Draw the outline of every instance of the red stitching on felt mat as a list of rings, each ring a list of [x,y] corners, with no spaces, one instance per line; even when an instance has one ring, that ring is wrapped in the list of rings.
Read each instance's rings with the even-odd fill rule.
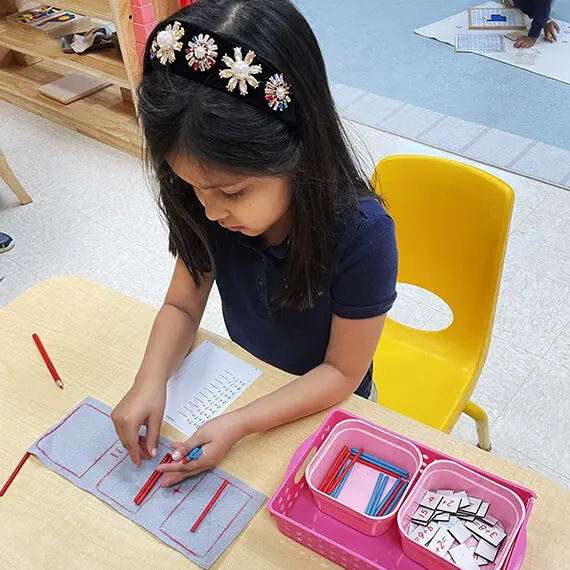
[[[74,410],[56,426],[47,432],[40,438],[36,444],[37,449],[42,453],[53,463],[62,469],[80,479],[91,469],[95,466],[110,449],[114,447],[119,440],[114,438],[112,445],[107,448],[94,462],[91,466],[90,466],[80,475],[69,469],[52,459],[48,453],[39,446],[40,442],[52,434],[58,429],[78,411],[84,406],[88,406],[100,413],[110,418],[110,415],[102,411],[90,404],[82,404]]]
[[[205,478],[208,473],[206,473],[202,478],[186,495],[179,504],[175,507],[161,524],[159,530],[175,543],[189,553],[198,558],[206,556],[232,524],[239,515],[253,498],[251,494],[234,484],[230,481],[228,485],[234,487],[249,497],[242,507],[222,531],[204,554],[199,555],[185,546],[185,545],[167,533],[163,528],[163,527],[172,515]],[[225,479],[216,473],[211,473],[221,480]]]
[[[147,503],[150,498],[156,494],[160,488],[160,486],[155,486],[154,490],[143,500],[141,504],[137,506],[136,510],[132,510],[115,499],[103,491],[99,488],[100,484],[110,475],[112,471],[120,466],[130,456],[126,455],[123,459],[110,468],[108,472],[103,475],[96,485],[97,491],[102,495],[108,498],[113,502],[129,512],[135,514]],[[171,451],[169,447],[159,441],[157,445],[165,447],[169,451]]]

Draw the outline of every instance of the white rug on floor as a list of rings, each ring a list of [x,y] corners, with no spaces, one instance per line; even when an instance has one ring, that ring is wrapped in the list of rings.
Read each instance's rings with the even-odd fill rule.
[[[566,83],[570,85],[570,23],[556,20],[560,27],[560,34],[557,42],[553,43],[546,42],[542,34],[533,48],[527,49],[514,48],[514,42],[505,38],[506,51],[502,53],[481,53],[477,54]],[[413,30],[419,35],[437,40],[455,46],[456,34],[470,32],[468,24],[468,11],[466,10],[458,14],[432,24]],[[506,36],[510,31],[489,30],[480,30],[471,33],[494,34],[501,33]],[[483,8],[498,8],[503,6],[499,3],[490,1],[476,7]],[[457,57],[465,57],[464,53],[457,53]]]

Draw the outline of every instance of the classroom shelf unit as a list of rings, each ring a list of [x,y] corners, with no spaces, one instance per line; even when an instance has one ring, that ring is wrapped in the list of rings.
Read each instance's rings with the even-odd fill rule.
[[[130,154],[139,156],[141,151],[141,137],[134,104],[136,87],[140,79],[142,49],[148,35],[157,21],[166,17],[181,6],[180,0],[55,0],[52,5],[91,17],[92,22],[115,22],[121,50],[102,50],[79,55],[60,52],[59,41],[6,24],[5,16],[30,7],[30,3],[19,0],[9,0],[0,7],[0,99],[42,116]],[[68,105],[63,105],[40,94],[37,88],[61,77],[70,72],[79,72],[109,82],[112,86]]]

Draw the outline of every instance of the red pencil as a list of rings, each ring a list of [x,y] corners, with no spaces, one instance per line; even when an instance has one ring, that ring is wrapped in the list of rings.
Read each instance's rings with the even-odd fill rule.
[[[157,482],[163,473],[159,471],[155,470],[151,475],[147,481],[143,486],[137,495],[134,500],[135,504],[140,505]],[[161,461],[160,464],[167,464],[172,462],[172,456],[167,453]]]
[[[224,480],[222,484],[216,493],[197,520],[191,528],[191,532],[195,532],[203,520],[211,509],[222,493],[224,489],[225,489],[229,482],[228,480]]]
[[[54,381],[59,388],[63,390],[63,383],[50,358],[46,350],[37,334],[33,334],[32,337],[47,367],[51,374]]]
[[[0,491],[0,497],[2,497],[5,493],[18,473],[19,472],[30,455],[30,453],[26,452],[21,460]]]

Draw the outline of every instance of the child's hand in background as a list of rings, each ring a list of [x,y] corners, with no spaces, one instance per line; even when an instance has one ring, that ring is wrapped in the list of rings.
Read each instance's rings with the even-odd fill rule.
[[[172,447],[176,450],[173,455],[174,463],[160,465],[157,469],[165,473],[161,482],[161,486],[166,487],[177,483],[188,477],[196,475],[201,472],[212,468],[219,464],[235,444],[247,434],[238,413],[232,412],[217,417],[207,422],[200,427],[193,436],[183,443],[175,442]],[[197,446],[202,446],[202,456],[185,464],[181,461]]]
[[[534,46],[536,42],[536,38],[532,38],[528,36],[520,36],[516,41],[514,45],[515,48],[530,48]]]
[[[164,413],[166,400],[166,387],[155,381],[137,377],[134,384],[113,411],[111,415],[116,431],[123,445],[127,450],[133,462],[139,467],[142,459],[147,459],[156,455],[157,451],[161,425]],[[146,426],[146,437],[139,436],[139,431],[142,425]]]
[[[560,31],[560,27],[555,21],[551,20],[546,25],[544,28],[544,32],[545,40],[552,43],[557,41],[557,36]]]

